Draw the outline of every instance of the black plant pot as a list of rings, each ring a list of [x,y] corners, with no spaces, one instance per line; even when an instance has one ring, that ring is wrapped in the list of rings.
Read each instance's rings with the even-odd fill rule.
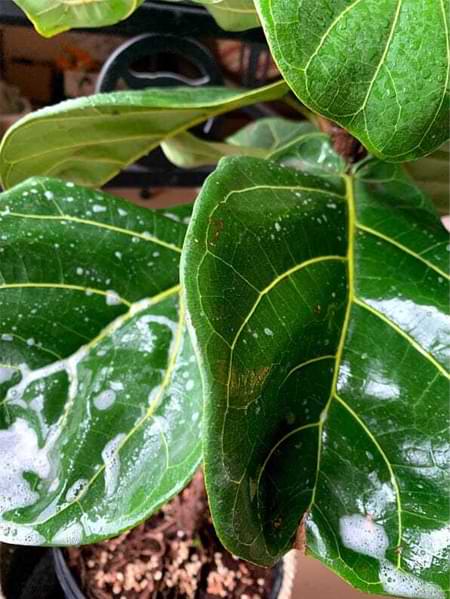
[[[52,549],[55,571],[59,582],[66,598],[67,599],[86,599],[85,595],[80,588],[78,583],[72,573],[66,561],[63,551],[58,548]]]
[[[78,583],[69,568],[62,549],[56,548],[52,550],[56,574],[65,595],[65,599],[86,599],[86,595],[81,590]],[[270,595],[270,599],[285,599],[283,589],[286,589],[285,581],[286,571],[282,561],[275,567],[275,574],[273,587]]]
[[[22,547],[10,545],[0,544],[0,598],[5,599],[64,599],[64,595],[55,571],[52,552],[46,548],[34,547]]]

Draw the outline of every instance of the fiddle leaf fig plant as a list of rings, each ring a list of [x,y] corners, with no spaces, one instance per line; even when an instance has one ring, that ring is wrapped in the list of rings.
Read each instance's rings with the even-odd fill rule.
[[[145,0],[83,0],[74,2],[70,0],[14,0],[19,7],[25,12],[39,33],[47,38],[73,28],[99,27],[114,24],[130,16]]]
[[[296,171],[258,158],[226,158],[206,183],[196,203],[183,254],[182,279],[204,383],[205,405],[205,473],[216,529],[229,549],[253,562],[270,566],[291,547],[301,520],[299,544],[363,590],[407,597],[443,597],[448,581],[448,472],[445,468],[448,433],[449,348],[448,291],[449,240],[429,202],[396,166],[370,161],[352,173]],[[429,537],[439,539],[439,551],[427,541]]]
[[[326,0],[201,0],[222,28],[238,31],[262,26],[273,57],[289,87],[307,107],[344,127],[373,154],[385,160],[399,162],[416,159],[438,149],[448,138],[450,57],[449,0]],[[91,27],[112,24],[127,17],[142,4],[142,0],[101,0],[73,3],[66,0],[14,0],[29,16],[39,31],[45,35],[52,35],[73,27]]]
[[[125,19],[141,6],[144,0],[83,0],[76,2],[69,0],[14,0],[19,7],[25,12],[39,33],[46,37],[50,37],[73,28],[87,28],[105,26],[114,24]],[[194,0],[206,7],[219,26],[226,30],[241,31],[257,27],[260,25],[256,9],[252,0]],[[171,0],[177,2],[180,0]]]
[[[294,546],[319,560],[361,591],[413,599],[450,599],[449,410],[450,377],[449,240],[427,191],[442,203],[449,191],[444,166],[448,136],[448,1],[381,0],[283,1],[256,0],[255,7],[284,80],[253,90],[172,88],[114,92],[66,102],[29,114],[7,132],[0,147],[0,297],[0,541],[60,546],[87,543],[111,537],[141,522],[182,489],[199,465],[203,466],[214,526],[225,547],[245,560],[269,567]],[[178,166],[212,165],[215,169],[205,182],[194,205],[160,211],[144,209],[94,189],[158,146]],[[292,104],[289,89],[297,95],[308,121],[274,117],[257,120],[222,140],[203,140],[191,128],[213,117],[251,104],[276,100]],[[114,20],[124,17],[137,3],[36,3],[19,1],[47,33],[79,25],[78,16],[90,14],[93,26],[114,8]],[[339,133],[358,148],[353,155],[342,152],[320,114],[342,125],[365,146],[369,154],[344,130]],[[213,7],[243,7],[253,15],[253,4],[224,0]],[[235,28],[251,26],[232,17],[227,25]]]
[[[295,3],[283,0],[254,0],[273,55],[283,76],[296,95],[306,106],[341,125],[361,141],[370,152],[385,160],[396,161],[411,160],[435,150],[448,139],[450,46],[449,25],[450,4],[448,0],[434,0],[423,2],[410,0],[301,0]]]
[[[202,397],[200,375],[186,328],[186,312],[179,285],[179,262],[189,209],[173,209],[164,214],[148,211],[111,196],[53,179],[32,178],[0,196],[1,314],[0,349],[0,539],[23,544],[64,545],[93,542],[132,527],[183,487],[198,467],[201,459],[200,428]]]
[[[281,81],[255,90],[246,91],[223,88],[205,88],[151,89],[140,92],[125,91],[112,94],[99,94],[95,96],[66,101],[54,107],[41,109],[22,119],[8,130],[2,141],[0,153],[0,177],[3,187],[8,188],[33,175],[43,175],[63,177],[84,185],[101,186],[112,178],[123,168],[134,162],[162,143],[167,143],[190,128],[205,121],[209,118],[257,102],[274,100],[287,94],[288,87]],[[43,135],[46,140],[45,149],[41,148]],[[91,168],[94,160],[96,168]]]

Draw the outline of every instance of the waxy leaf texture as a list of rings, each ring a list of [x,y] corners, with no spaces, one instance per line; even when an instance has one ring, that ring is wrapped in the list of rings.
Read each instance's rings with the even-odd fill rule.
[[[179,293],[179,260],[188,217],[186,208],[168,210],[163,214],[137,207],[111,196],[52,179],[34,178],[0,196],[0,541],[37,545],[78,545],[113,536],[139,523],[185,486],[201,461],[200,432],[202,396],[198,368],[186,330],[185,309]]]
[[[9,188],[31,176],[47,176],[58,177],[88,186],[101,186],[124,168],[147,154],[153,149],[211,117],[249,104],[273,100],[281,97],[287,93],[287,85],[282,81],[255,90],[247,91],[211,87],[195,88],[153,88],[142,91],[114,92],[66,101],[54,106],[39,110],[18,121],[3,138],[0,148],[0,175],[3,186]]]
[[[195,206],[182,261],[182,279],[204,386],[206,419],[205,470],[214,524],[227,549],[257,564],[273,565],[295,542],[358,588],[367,592],[425,599],[448,598],[449,521],[448,424],[450,332],[448,270],[450,243],[430,202],[397,166],[368,159],[349,175],[311,167],[303,160],[300,171],[252,157],[224,158],[204,186]]]
[[[311,109],[340,124],[365,145],[369,151],[383,159],[395,162],[410,160],[428,154],[437,148],[449,138],[449,84],[450,52],[449,23],[450,5],[448,0],[301,0],[294,2],[282,0],[256,0],[256,6],[273,55],[283,76],[300,100]]]

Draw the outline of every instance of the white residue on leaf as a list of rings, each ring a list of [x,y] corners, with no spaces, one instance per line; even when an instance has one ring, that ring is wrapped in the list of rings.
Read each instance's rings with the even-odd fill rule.
[[[102,452],[102,457],[105,469],[104,471],[105,487],[106,496],[111,497],[115,492],[117,488],[120,472],[120,459],[118,453],[119,447],[126,436],[124,433],[120,433],[109,442],[108,442]]]
[[[66,494],[65,500],[70,503],[74,502],[80,494],[86,487],[88,483],[88,479],[79,479],[69,488]]]
[[[180,222],[180,220],[179,216],[173,213],[169,212],[164,212],[163,215],[164,216],[176,222]]]
[[[16,371],[16,368],[0,367],[0,384],[9,381],[13,376]]]
[[[45,544],[45,538],[32,528],[28,526],[21,526],[17,528],[14,525],[7,521],[3,521],[0,516],[0,539],[9,543],[13,543],[19,545],[28,545],[37,546]]]
[[[378,400],[394,400],[400,398],[400,388],[394,381],[382,376],[374,369],[375,374],[371,374],[372,378],[370,378],[366,381],[364,390],[367,395],[373,397]]]
[[[415,532],[408,544],[409,554],[414,556],[414,563],[419,564],[421,569],[426,569],[431,568],[436,561],[443,563],[448,563],[448,549],[450,546],[450,529],[446,524],[440,528],[422,532],[416,531]]]
[[[52,539],[52,544],[61,546],[78,545],[81,543],[83,536],[83,529],[80,523],[76,522],[69,523],[71,524],[66,525],[59,529]]]
[[[177,327],[177,323],[164,316],[158,315],[147,314],[138,319],[135,324],[139,332],[141,339],[138,350],[149,353],[153,350],[156,337],[154,331],[149,327],[150,323],[156,323],[162,326],[169,328],[172,334],[172,343],[174,339]]]
[[[113,290],[107,290],[106,295],[106,301],[107,305],[117,305],[121,303],[121,299],[117,292]]]
[[[98,396],[94,398],[94,404],[97,409],[102,411],[108,409],[115,403],[116,397],[116,392],[112,389],[107,389],[99,394]]]
[[[111,381],[110,384],[111,389],[112,389],[115,391],[122,391],[124,388],[124,386],[122,382],[118,381]]]
[[[445,599],[445,594],[443,590],[435,584],[427,582],[413,575],[400,570],[386,560],[383,560],[380,569],[380,580],[386,593],[396,596],[412,599]]]
[[[371,486],[369,491],[357,500],[357,504],[362,513],[370,514],[375,520],[383,518],[387,513],[395,511],[396,507],[396,494],[391,482],[381,481],[378,476],[377,472],[373,471],[368,474],[368,482]]]
[[[273,332],[272,330],[268,328],[264,328],[264,331],[265,335],[269,336],[273,336]]]
[[[359,514],[341,517],[339,522],[340,534],[342,542],[345,547],[358,553],[379,559],[384,558],[385,553],[389,545],[389,540],[383,527],[375,522],[369,517],[365,517]]]
[[[92,208],[93,212],[96,213],[104,212],[107,210],[106,207],[98,204],[94,204]]]
[[[0,431],[0,462],[2,466],[0,473],[0,513],[15,508],[30,505],[36,502],[39,498],[38,494],[30,489],[27,482],[23,478],[23,472],[33,472],[41,478],[49,477],[51,468],[49,459],[50,453],[61,433],[61,422],[43,432],[47,433],[44,447],[39,448],[36,432],[25,419],[18,418],[9,429]],[[24,396],[28,389],[37,381],[42,381],[62,371],[66,371],[69,381],[68,394],[64,414],[67,414],[76,396],[78,388],[77,367],[78,362],[86,355],[86,348],[82,347],[77,352],[67,359],[57,361],[42,368],[30,371],[25,365],[21,366],[22,378],[19,383],[9,389],[6,396],[6,400],[12,403],[20,405],[25,402]],[[29,403],[30,409],[36,412],[41,417],[44,405],[44,398],[38,393]],[[40,417],[41,425],[45,424]],[[5,504],[11,503],[9,508]]]
[[[377,559],[380,565],[379,578],[385,592],[390,595],[411,599],[445,599],[445,595],[442,589],[435,584],[426,581],[395,566],[384,557],[389,546],[389,540],[383,526],[373,521],[371,517],[355,514],[341,517],[339,522],[340,534],[343,545],[357,553]]]
[[[18,418],[8,429],[0,431],[0,460],[2,467],[0,474],[0,514],[10,510],[31,505],[37,501],[39,497],[37,493],[33,491],[23,475],[27,472],[32,472],[41,478],[47,478],[50,473],[50,465],[48,453],[46,448],[39,448],[38,440],[36,432],[24,418]]]
[[[157,384],[150,392],[148,396],[148,405],[151,406],[159,399],[161,390],[161,386]]]

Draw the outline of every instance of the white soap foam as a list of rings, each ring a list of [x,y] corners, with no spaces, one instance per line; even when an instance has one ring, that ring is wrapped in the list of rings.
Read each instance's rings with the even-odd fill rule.
[[[405,572],[398,569],[386,560],[381,561],[379,577],[385,592],[395,596],[411,599],[445,599],[445,594],[443,590],[435,584],[427,582],[411,574]]]
[[[116,398],[116,392],[112,389],[107,389],[99,394],[94,400],[95,407],[99,410],[106,410],[110,408],[115,402]]]
[[[102,452],[102,458],[104,462],[105,469],[104,473],[106,497],[111,497],[117,489],[118,481],[120,473],[120,459],[118,453],[119,447],[126,435],[124,433],[120,433],[109,442],[106,445]]]
[[[389,540],[383,527],[376,523],[372,520],[359,514],[341,517],[339,522],[340,534],[344,546],[358,553],[378,559],[384,558],[387,549],[389,545]]]

